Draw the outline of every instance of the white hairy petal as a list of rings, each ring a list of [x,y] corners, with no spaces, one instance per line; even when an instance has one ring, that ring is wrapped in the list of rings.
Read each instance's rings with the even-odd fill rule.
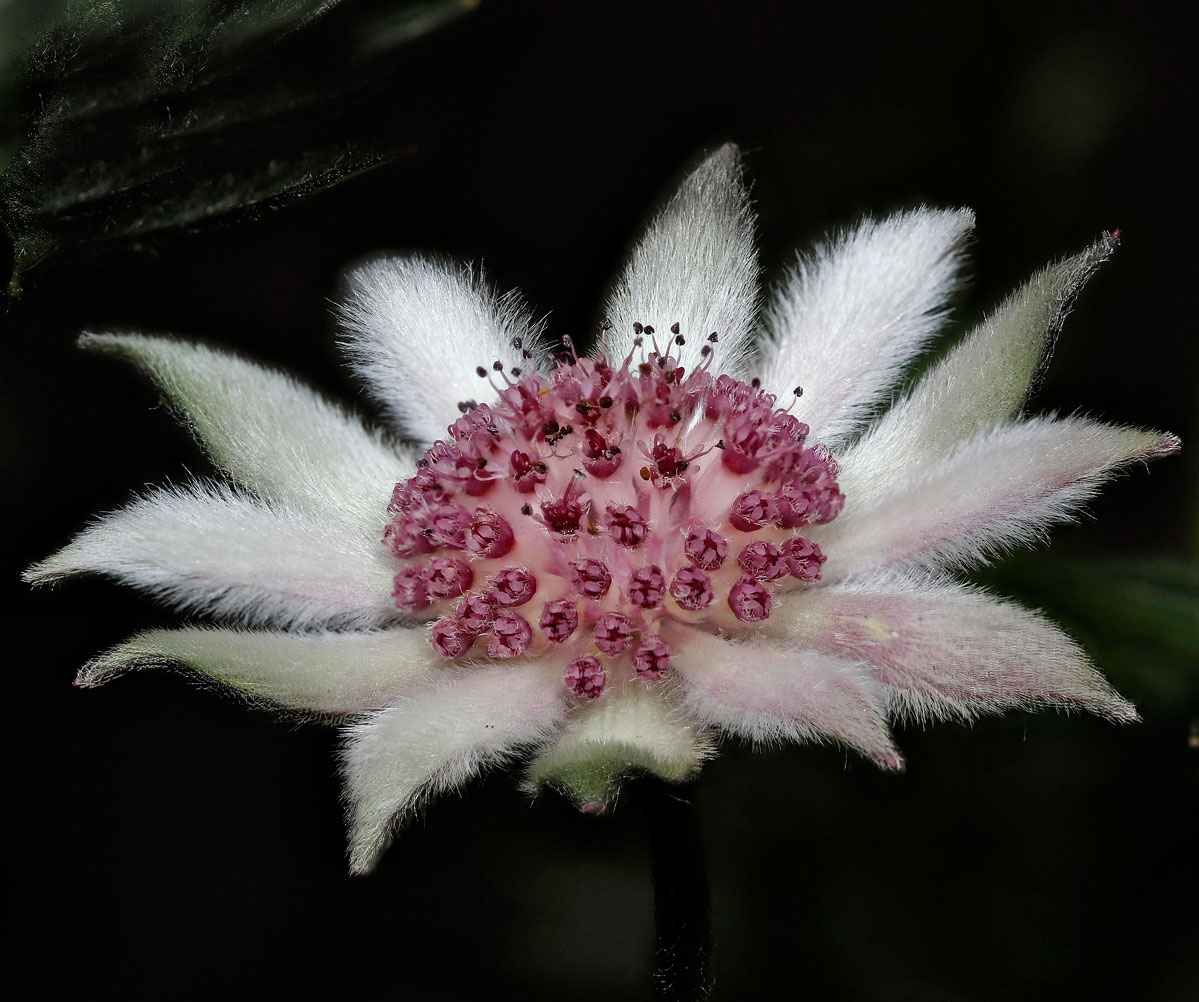
[[[904,369],[940,326],[961,260],[961,247],[975,220],[971,210],[932,210],[924,207],[876,221],[868,219],[802,258],[767,313],[768,336],[759,368],[763,387],[786,404],[798,385],[804,393],[791,413],[810,425],[816,439],[834,448],[844,443],[894,389]]]
[[[561,789],[584,805],[610,806],[618,790],[620,777],[631,771],[644,770],[671,781],[680,781],[694,774],[713,750],[710,739],[692,718],[670,700],[661,686],[632,678],[609,681],[601,699],[574,707],[559,738],[531,761],[526,774],[526,784],[532,791],[546,785]]]
[[[909,397],[897,403],[838,460],[847,509],[862,508],[949,453],[957,444],[1018,414],[1047,358],[1081,288],[1116,249],[1117,240],[1109,234],[1086,249],[1037,273],[921,378]]]
[[[63,549],[25,571],[25,580],[39,584],[82,573],[102,573],[145,591],[178,608],[236,622],[302,628],[315,626],[370,627],[394,620],[398,616],[390,598],[395,567],[379,540],[280,502],[264,503],[222,485],[159,489],[92,524]]]
[[[701,351],[710,333],[717,333],[720,341],[715,346],[714,371],[743,374],[758,301],[758,267],[754,245],[754,217],[742,176],[739,150],[730,143],[709,156],[686,180],[657,216],[636,248],[611,296],[605,316],[612,326],[604,340],[609,359],[616,366],[633,348],[635,322],[654,327],[657,341],[690,370],[702,361]],[[677,322],[686,344],[674,345],[670,327]]]
[[[871,668],[815,650],[805,650],[750,634],[744,639],[727,639],[695,631],[679,649],[672,663],[681,678],[680,697],[683,705],[703,723],[757,743],[835,741],[854,748],[885,768],[900,769],[903,763],[893,743],[885,719],[885,695]]]
[[[394,484],[413,472],[414,455],[365,428],[360,421],[290,377],[226,353],[195,344],[166,338],[135,335],[91,334],[79,339],[82,347],[130,361],[151,378],[218,467],[265,498],[293,503],[312,513],[378,535]]]
[[[127,671],[150,667],[182,668],[231,689],[244,698],[315,714],[347,715],[386,706],[414,684],[431,676],[440,660],[431,647],[423,630],[398,630],[343,633],[329,632],[301,634],[205,628],[143,631],[89,662],[78,674],[76,686],[95,687]]]
[[[447,428],[459,415],[456,405],[464,401],[491,402],[497,395],[488,379],[477,376],[476,367],[484,366],[490,378],[503,379],[491,366],[499,360],[510,373],[513,368],[533,370],[545,360],[539,329],[515,292],[499,297],[488,285],[481,271],[416,257],[380,258],[356,267],[346,276],[346,296],[338,311],[344,332],[341,343],[368,390],[399,432],[423,446],[447,437]],[[514,348],[513,339],[520,337],[523,349]],[[522,359],[522,350],[530,352],[533,358]]]
[[[456,788],[485,768],[509,760],[517,751],[546,743],[558,729],[566,712],[561,661],[543,661],[446,671],[441,678],[429,682],[401,697],[388,709],[369,715],[347,729],[342,761],[350,828],[350,864],[354,873],[368,872],[386,847],[390,831],[425,799]]]
[[[1080,647],[1043,616],[969,587],[943,580],[914,577],[885,576],[871,580],[811,590],[779,607],[765,626],[766,632],[784,642],[871,663],[889,692],[892,713],[909,720],[971,719],[979,715],[1042,706],[1083,709],[1122,723],[1138,719],[1135,711],[1094,668]]]
[[[867,510],[845,513],[829,526],[807,533],[819,541],[829,559],[824,571],[826,581],[868,571],[914,564],[942,568],[968,568],[985,562],[990,554],[1043,538],[1050,524],[1068,519],[1077,508],[1097,493],[1098,487],[1124,465],[1167,455],[1179,447],[1176,436],[1105,424],[1082,418],[1040,418],[999,427],[969,442]]]

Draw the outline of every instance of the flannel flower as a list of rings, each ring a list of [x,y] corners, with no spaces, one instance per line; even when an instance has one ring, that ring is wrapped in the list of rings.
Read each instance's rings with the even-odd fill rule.
[[[257,702],[345,723],[343,765],[353,870],[370,870],[395,827],[424,800],[520,753],[527,758],[526,785],[562,788],[593,812],[611,804],[623,776],[644,769],[674,781],[693,775],[723,734],[751,741],[839,741],[889,770],[902,767],[887,722],[956,719],[1040,705],[1087,710],[1118,722],[1137,713],[1092,667],[1079,647],[1042,616],[950,578],[1002,549],[1039,539],[1122,466],[1174,452],[1176,437],[1074,417],[1023,417],[1020,411],[1075,293],[1116,247],[1114,234],[1036,274],[883,412],[904,369],[941,325],[973,214],[920,208],[846,230],[802,259],[759,316],[753,219],[734,146],[703,161],[653,221],[612,294],[594,355],[549,351],[540,329],[512,296],[496,297],[476,274],[416,258],[379,259],[352,272],[342,315],[345,348],[398,438],[383,437],[284,375],[202,346],[142,335],[85,335],[83,346],[129,360],[148,374],[228,479],[157,490],[102,518],[25,575],[37,584],[88,571],[111,575],[182,609],[228,624],[143,632],[84,666],[76,683],[88,687],[147,664],[182,667]]]

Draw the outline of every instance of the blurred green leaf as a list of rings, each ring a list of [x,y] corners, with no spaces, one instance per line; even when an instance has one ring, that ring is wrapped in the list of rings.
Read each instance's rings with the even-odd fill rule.
[[[392,66],[395,48],[445,24],[476,5],[477,0],[397,0],[382,7],[362,0],[26,0],[0,8],[0,220],[12,254],[8,295],[19,295],[35,268],[64,249],[111,241],[136,241],[159,232],[247,214],[315,193],[412,150],[412,143],[348,135],[342,110]]]
[[[1138,701],[1166,707],[1194,709],[1199,700],[1199,561],[1164,557],[1135,560],[1090,560],[1057,558],[1047,554],[1022,554],[976,575],[979,580],[1050,614],[1082,642],[1101,669]]]

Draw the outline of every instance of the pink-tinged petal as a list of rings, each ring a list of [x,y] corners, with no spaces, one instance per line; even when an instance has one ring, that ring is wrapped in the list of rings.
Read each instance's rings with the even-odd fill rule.
[[[834,448],[844,443],[894,389],[904,369],[938,329],[961,262],[961,248],[975,221],[972,211],[917,209],[877,221],[869,219],[821,246],[799,263],[767,314],[768,341],[763,345],[760,369],[763,387],[786,403],[798,385],[804,392],[792,413],[810,426],[816,439]]]
[[[672,642],[675,649],[673,664],[681,680],[679,697],[683,705],[702,723],[756,743],[836,741],[852,747],[885,768],[902,769],[902,761],[892,741],[886,722],[884,693],[872,669],[828,654],[765,640],[752,634],[747,639],[728,639],[698,631],[688,631]]]
[[[834,523],[811,532],[829,558],[822,571],[827,583],[855,574],[912,565],[946,568],[968,568],[985,562],[990,554],[1041,539],[1050,524],[1068,519],[1122,466],[1167,455],[1177,450],[1180,441],[1172,435],[1108,425],[1081,418],[1040,419],[1004,426],[971,441],[945,460],[871,508],[842,516]]]
[[[739,150],[729,143],[710,155],[682,183],[677,192],[655,218],[634,251],[608,303],[605,315],[612,328],[603,336],[607,355],[617,365],[634,348],[634,323],[651,326],[658,343],[689,370],[699,364],[710,333],[719,335],[712,364],[714,371],[742,375],[754,324],[758,295],[758,267],[754,245],[754,217],[742,176]],[[652,351],[650,337],[646,337],[646,349]],[[684,339],[681,345],[674,340],[677,334]]]
[[[89,689],[124,673],[145,668],[172,668],[190,672],[229,688],[242,698],[308,713],[343,716],[384,707],[415,684],[431,676],[437,659],[420,630],[401,630],[342,633],[282,633],[204,628],[144,631],[92,660],[79,673],[75,685]]]
[[[560,737],[532,759],[526,773],[526,786],[531,792],[547,785],[556,788],[572,798],[580,808],[590,813],[603,813],[614,804],[622,778],[631,773],[646,771],[675,783],[691,777],[714,751],[710,736],[686,712],[671,702],[662,686],[647,684],[633,677],[607,686],[601,699],[579,703],[572,709]]]
[[[780,642],[815,648],[837,656],[869,662],[878,669],[878,679],[888,688],[893,712],[908,720],[965,719],[1015,708],[1045,706],[1086,710],[1120,723],[1138,720],[1135,709],[1096,671],[1078,645],[1044,617],[970,587],[944,581],[895,577],[810,591],[789,601],[766,628]]]
[[[35,584],[51,583],[65,577],[87,573],[105,574],[149,593],[176,608],[247,625],[272,625],[296,628],[381,626],[398,618],[391,597],[396,566],[377,539],[280,502],[265,503],[222,485],[188,487],[160,489],[93,523],[63,549],[25,571],[24,579]]]
[[[448,425],[460,415],[455,405],[467,401],[491,403],[505,384],[491,366],[498,361],[508,373],[515,369],[535,370],[545,357],[539,329],[516,294],[496,295],[478,270],[415,257],[378,259],[359,266],[347,275],[345,298],[339,311],[344,332],[342,344],[369,391],[399,433],[423,445],[445,438]],[[475,373],[482,366],[484,379]],[[487,377],[498,379],[494,387]]]
[[[566,691],[561,681],[562,661],[546,658],[538,662],[442,672],[440,677],[410,691],[385,710],[367,716],[347,728],[342,767],[350,826],[350,868],[356,873],[369,872],[386,847],[391,832],[424,800],[461,786],[485,768],[505,762],[520,751],[543,745],[558,732],[566,714]]]
[[[873,505],[951,453],[959,444],[1017,415],[1045,364],[1064,321],[1083,286],[1116,249],[1117,237],[1107,234],[1082,252],[1046,267],[1015,292],[921,378],[909,396],[892,406],[838,461],[847,514]]]
[[[374,538],[395,482],[412,473],[415,457],[410,450],[386,441],[355,418],[287,375],[205,346],[162,337],[135,335],[87,334],[80,339],[80,347],[130,362],[152,379],[185,426],[194,435],[216,465],[263,498],[299,507],[312,515],[357,529]]]

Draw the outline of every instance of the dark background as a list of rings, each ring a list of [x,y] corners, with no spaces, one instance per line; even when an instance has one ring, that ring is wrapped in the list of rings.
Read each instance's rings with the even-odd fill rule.
[[[500,287],[520,286],[556,334],[588,332],[628,242],[689,160],[727,139],[742,144],[761,217],[761,252],[769,278],[799,245],[862,214],[920,203],[974,206],[979,222],[969,285],[955,315],[967,324],[1035,268],[1117,226],[1126,242],[1072,315],[1034,410],[1080,411],[1181,433],[1183,454],[1117,480],[1078,525],[1056,529],[1054,548],[1013,560],[985,580],[1067,623],[1146,718],[1134,728],[1048,713],[900,731],[909,771],[896,777],[834,750],[790,747],[758,754],[732,744],[704,772],[698,792],[711,875],[718,997],[960,1000],[1069,996],[1180,1000],[1194,993],[1196,752],[1187,745],[1199,703],[1194,665],[1197,462],[1192,179],[1193,47],[1169,7],[1038,6],[979,21],[951,9],[846,8],[834,17],[800,4],[488,3],[408,46],[334,120],[401,156],[390,164],[274,212],[127,241],[70,246],[30,278],[3,318],[8,610],[18,653],[9,659],[10,781],[23,793],[7,860],[26,898],[17,913],[44,996],[80,989],[142,998],[348,993],[369,998],[452,999],[510,990],[525,999],[648,998],[652,923],[645,822],[635,788],[610,820],[592,821],[550,796],[530,804],[501,773],[438,803],[403,835],[372,878],[346,877],[332,730],[286,726],[172,676],[141,674],[94,692],[73,690],[72,674],[91,655],[143,627],[176,621],[146,599],[98,580],[32,593],[13,583],[19,568],[59,547],[96,512],[118,506],[140,488],[207,470],[198,451],[131,371],[72,349],[78,331],[120,326],[206,338],[291,370],[344,399],[358,396],[334,352],[330,301],[346,263],[379,248],[422,248],[484,262]],[[292,54],[323,73],[343,55],[319,44]],[[287,125],[295,142],[306,141],[303,116]]]

